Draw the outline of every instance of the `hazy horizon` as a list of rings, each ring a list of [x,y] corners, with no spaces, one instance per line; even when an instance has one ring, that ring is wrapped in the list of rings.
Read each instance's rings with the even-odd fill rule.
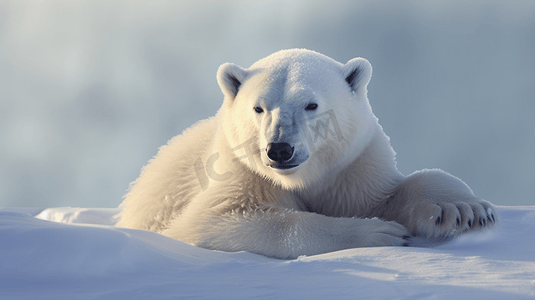
[[[0,1],[0,192],[0,207],[22,206],[37,207],[115,207],[147,161],[171,138],[201,119],[214,115],[224,99],[214,78],[219,65],[229,61],[245,67],[278,50],[290,48],[305,48],[317,51],[343,63],[357,56],[368,58],[373,67],[373,75],[368,90],[371,105],[397,153],[398,168],[404,175],[423,168],[440,168],[464,180],[478,196],[499,205],[535,205],[531,189],[535,181],[535,120],[532,116],[535,103],[535,1],[397,1],[392,3],[372,1],[169,1],[153,2],[96,0],[92,1]]]

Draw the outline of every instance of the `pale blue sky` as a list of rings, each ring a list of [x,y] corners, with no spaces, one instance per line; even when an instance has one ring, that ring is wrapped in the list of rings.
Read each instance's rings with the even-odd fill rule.
[[[315,50],[344,63],[356,56],[365,57],[373,64],[374,72],[369,88],[370,102],[398,154],[399,170],[407,174],[422,168],[442,168],[466,181],[478,196],[500,205],[535,205],[532,189],[535,184],[535,100],[535,1],[132,1],[52,1],[0,1],[0,206],[54,207],[58,206],[115,207],[142,167],[166,141],[200,119],[213,115],[221,105],[222,96],[214,76],[220,63],[231,62],[247,67],[257,60],[281,49],[298,47]]]

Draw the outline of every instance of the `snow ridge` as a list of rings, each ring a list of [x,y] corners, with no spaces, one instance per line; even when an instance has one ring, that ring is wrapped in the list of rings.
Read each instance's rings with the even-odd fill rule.
[[[519,207],[497,207],[502,223],[493,231],[466,234],[449,243],[433,247],[386,247],[351,249],[287,261],[268,258],[244,252],[228,253],[198,248],[163,236],[153,232],[112,227],[117,209],[53,208],[42,211],[12,208],[0,209],[0,299],[117,299],[121,298],[142,299],[192,298],[199,299],[229,298],[238,299],[324,299],[328,298],[347,299],[363,298],[386,299],[532,299],[535,295],[535,206]]]

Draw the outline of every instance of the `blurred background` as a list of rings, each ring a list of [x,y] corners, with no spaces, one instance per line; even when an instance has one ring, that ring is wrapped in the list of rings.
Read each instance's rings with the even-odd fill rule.
[[[315,50],[344,63],[356,56],[366,57],[375,68],[368,90],[371,104],[397,153],[398,167],[405,174],[424,168],[441,168],[463,179],[478,196],[500,205],[535,205],[535,117],[535,1],[452,0],[444,1],[206,1],[118,1],[110,0],[74,1],[0,1],[0,207],[12,206],[51,207],[115,207],[147,161],[156,154],[159,147],[197,121],[215,114],[223,100],[215,75],[220,63],[231,62],[247,67],[257,60],[281,49],[300,47]]]

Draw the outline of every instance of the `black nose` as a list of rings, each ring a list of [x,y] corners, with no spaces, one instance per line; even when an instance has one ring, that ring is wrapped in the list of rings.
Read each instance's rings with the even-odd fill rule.
[[[267,146],[267,154],[270,159],[277,162],[283,162],[287,161],[291,158],[293,154],[294,148],[289,145],[288,143],[269,143]]]

